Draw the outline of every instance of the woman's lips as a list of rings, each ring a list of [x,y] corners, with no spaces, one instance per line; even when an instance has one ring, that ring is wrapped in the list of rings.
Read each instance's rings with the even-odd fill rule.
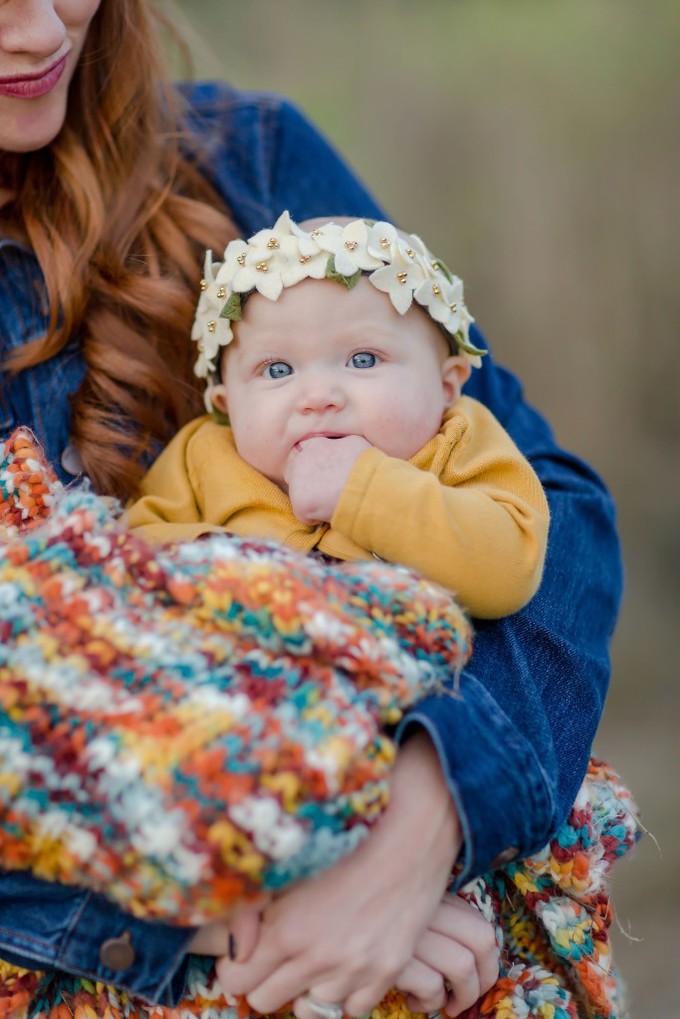
[[[62,75],[66,65],[68,54],[66,54],[44,72],[34,75],[27,75],[23,77],[16,77],[0,78],[0,96],[24,99],[35,99],[47,94],[55,87]]]

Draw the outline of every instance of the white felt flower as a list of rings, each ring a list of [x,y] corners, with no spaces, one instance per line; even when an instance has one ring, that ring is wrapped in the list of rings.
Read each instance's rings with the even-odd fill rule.
[[[233,293],[234,289],[233,283],[234,277],[240,270],[245,263],[245,259],[249,249],[248,242],[240,238],[236,238],[229,242],[224,252],[223,259],[217,268],[216,273],[216,279],[220,285],[224,286]]]
[[[272,228],[265,228],[257,232],[247,240],[247,246],[253,250],[260,253],[266,258],[275,258],[277,253],[284,238],[294,236],[292,229],[293,225],[288,212],[286,211],[281,214]]]
[[[290,287],[308,278],[321,279],[325,278],[328,261],[328,253],[320,248],[315,239],[302,231],[300,237],[291,236],[282,240],[282,254],[285,259],[285,263],[281,270],[281,276],[284,287]]]
[[[459,331],[461,320],[461,312],[464,307],[463,288],[462,280],[454,276],[452,281],[447,280],[442,273],[432,273],[421,282],[414,292],[414,298],[422,306],[426,308],[430,316],[437,322],[444,325],[452,335]]]
[[[462,350],[472,366],[473,367],[481,367],[481,357],[486,351],[475,346],[471,342],[469,336],[469,331],[470,325],[474,323],[475,319],[469,312],[466,305],[464,306],[461,313],[458,335]]]
[[[459,331],[462,335],[463,342],[467,345],[470,345],[469,334],[469,329],[476,319],[470,314],[466,305],[463,305],[460,315],[460,322]]]
[[[392,224],[382,221],[378,221],[368,228],[368,233],[367,248],[369,253],[384,263],[392,259],[392,250],[399,244],[399,236],[397,230]]]
[[[199,352],[194,367],[194,373],[199,378],[207,378],[217,372],[218,355],[221,348],[228,345],[234,337],[229,323],[221,324],[224,320],[214,319],[210,322],[216,322],[215,332],[202,334],[198,337],[192,329],[192,339],[196,340]]]
[[[316,232],[311,233],[321,248],[334,256],[335,271],[340,275],[350,277],[360,271],[366,271],[378,268],[382,264],[382,260],[368,251],[369,230],[364,220],[358,219],[343,227],[335,226],[334,230],[322,228],[317,235]]]
[[[402,315],[406,313],[410,307],[413,299],[413,292],[421,283],[425,277],[425,271],[419,260],[408,256],[400,246],[392,246],[392,262],[374,271],[369,277],[369,281],[379,290],[387,294],[396,310]]]
[[[194,370],[197,377],[204,378],[216,370],[216,361],[220,348],[228,344],[233,337],[230,322],[226,319],[219,317],[228,295],[226,289],[217,277],[222,264],[212,262],[212,252],[208,251],[205,256],[203,277],[201,281],[201,292],[190,337],[197,343],[199,354]]]
[[[296,239],[291,229],[292,225],[289,214],[284,212],[272,228],[260,230],[248,240],[236,239],[228,244],[224,254],[224,260],[217,279],[232,292],[242,294],[256,290],[270,300],[276,300],[284,286],[282,275],[288,266],[290,249],[295,246]]]
[[[242,294],[255,290],[271,300],[276,300],[283,288],[278,257],[280,242],[268,232],[264,242],[257,243],[253,240],[247,243],[240,240],[231,242],[225,251],[225,258],[219,280],[232,292]]]

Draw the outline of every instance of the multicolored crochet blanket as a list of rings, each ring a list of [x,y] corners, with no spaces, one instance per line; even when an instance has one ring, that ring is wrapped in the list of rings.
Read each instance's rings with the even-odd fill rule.
[[[178,924],[202,923],[234,903],[286,885],[333,863],[363,838],[386,804],[394,747],[387,733],[410,704],[427,693],[442,692],[470,653],[470,628],[448,595],[407,571],[381,564],[324,565],[277,546],[219,535],[191,544],[152,548],[122,526],[119,507],[83,488],[65,490],[56,482],[31,434],[21,430],[0,445],[0,866],[97,890],[137,916],[163,918]],[[604,878],[615,861],[638,837],[634,804],[615,774],[594,761],[570,819],[544,853],[481,878],[463,892],[496,923],[504,959],[501,980],[470,1015],[618,1018],[617,983],[611,967],[609,928],[613,917]],[[28,971],[0,962],[0,1015],[23,1017],[236,1017],[245,1003],[224,996],[206,959],[191,960],[185,998],[176,1009],[153,1007],[116,989],[63,974]],[[395,991],[380,1005],[375,1017],[408,1016],[404,1001]]]

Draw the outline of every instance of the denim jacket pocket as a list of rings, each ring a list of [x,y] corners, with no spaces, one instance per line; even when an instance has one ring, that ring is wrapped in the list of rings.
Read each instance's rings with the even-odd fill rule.
[[[0,871],[0,958],[28,969],[47,971],[60,970],[99,982],[113,984],[148,1001],[164,1005],[175,1005],[184,995],[188,945],[194,933],[194,928],[171,927],[161,923],[136,919],[122,912],[115,904],[90,891],[45,881],[25,872]],[[112,941],[124,939],[129,948],[128,957],[113,967],[105,949]]]

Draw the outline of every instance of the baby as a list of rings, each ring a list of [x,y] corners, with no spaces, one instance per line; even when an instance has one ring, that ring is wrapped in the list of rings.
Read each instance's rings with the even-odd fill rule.
[[[519,610],[538,589],[546,548],[549,514],[546,498],[533,469],[486,407],[460,392],[483,352],[470,345],[462,282],[413,235],[404,235],[389,223],[363,221],[315,222],[302,229],[285,212],[271,229],[229,243],[220,264],[208,254],[193,334],[199,349],[196,374],[209,380],[205,403],[215,413],[188,423],[158,458],[142,483],[140,499],[128,509],[128,523],[154,541],[184,540],[219,530],[284,542],[300,550],[341,560],[377,558],[406,565],[451,590],[472,616],[494,618]]]
[[[473,616],[494,618],[519,610],[533,595],[540,582],[546,548],[549,512],[544,492],[532,468],[490,411],[460,391],[483,352],[470,345],[462,283],[414,236],[404,235],[385,222],[312,222],[303,230],[284,212],[273,228],[228,245],[220,264],[208,254],[193,334],[198,346],[197,376],[207,378],[206,404],[211,413],[187,424],[159,457],[143,481],[140,499],[128,509],[128,523],[153,541],[190,540],[215,531],[280,541],[309,554],[340,560],[379,558],[406,565],[449,589]],[[472,948],[480,974],[496,971],[496,953],[483,950],[478,927],[466,933],[465,917],[455,918],[447,929],[447,957]],[[439,911],[462,905],[457,896],[444,897]],[[453,984],[453,1003],[461,988]]]

